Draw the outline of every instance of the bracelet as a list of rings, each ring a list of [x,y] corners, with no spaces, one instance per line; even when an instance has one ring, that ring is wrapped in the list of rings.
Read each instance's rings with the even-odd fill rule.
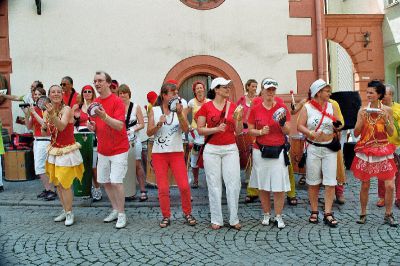
[[[108,117],[109,117],[107,113],[106,113],[104,118],[102,120],[105,122]]]
[[[262,130],[260,128],[259,132],[259,136],[262,136]]]

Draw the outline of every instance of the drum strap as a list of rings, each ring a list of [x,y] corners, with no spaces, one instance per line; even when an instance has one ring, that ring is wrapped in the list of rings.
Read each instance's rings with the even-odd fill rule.
[[[130,117],[132,112],[133,107],[133,103],[131,101],[128,108],[128,110],[127,115],[125,121],[126,129],[128,129]]]

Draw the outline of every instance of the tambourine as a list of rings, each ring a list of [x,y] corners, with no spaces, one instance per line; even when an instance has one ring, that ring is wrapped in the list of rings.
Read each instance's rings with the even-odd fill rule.
[[[44,96],[40,96],[36,101],[36,106],[43,111],[46,110],[46,104],[49,103],[50,103],[50,99],[46,96],[42,95]]]
[[[176,98],[172,98],[168,103],[168,107],[171,112],[176,112],[177,110],[177,104],[180,104],[181,102],[181,101],[180,97],[174,97]]]
[[[286,116],[286,109],[282,107],[281,107],[277,109],[274,113],[272,117],[275,122],[279,122],[279,120]]]
[[[87,109],[87,114],[91,117],[95,117],[96,115],[95,111],[102,107],[103,106],[99,103],[97,102],[93,102],[95,103],[90,104],[88,108]]]
[[[369,108],[365,108],[365,111],[368,113],[380,113],[382,110],[378,108],[373,108],[367,107]]]

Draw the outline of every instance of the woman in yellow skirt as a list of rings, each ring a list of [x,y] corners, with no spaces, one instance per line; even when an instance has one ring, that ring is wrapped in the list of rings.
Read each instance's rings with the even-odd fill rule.
[[[58,195],[62,205],[63,209],[62,213],[53,220],[56,222],[60,222],[65,220],[65,225],[70,227],[74,222],[74,216],[72,212],[72,208],[73,196],[71,186],[76,177],[81,182],[83,175],[84,169],[82,157],[79,150],[80,144],[75,142],[74,135],[74,121],[72,109],[63,103],[63,99],[62,88],[57,85],[52,85],[49,90],[50,103],[46,103],[46,110],[44,117],[46,123],[42,128],[42,132],[48,132],[51,136],[51,142],[47,149],[48,155],[46,163],[46,173],[49,177],[49,181],[54,184],[57,188]]]

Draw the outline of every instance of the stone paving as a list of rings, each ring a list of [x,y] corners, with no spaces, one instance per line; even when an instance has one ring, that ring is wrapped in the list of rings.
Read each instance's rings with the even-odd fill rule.
[[[261,216],[260,203],[239,205],[239,214],[243,227],[241,232],[225,227],[215,232],[209,228],[209,212],[204,180],[201,184],[202,188],[193,191],[193,213],[199,223],[194,228],[184,224],[179,204],[177,188],[171,190],[174,206],[171,226],[166,229],[159,228],[158,224],[161,217],[156,196],[156,189],[149,189],[150,199],[147,203],[131,202],[127,204],[128,226],[120,230],[115,229],[113,224],[106,224],[101,221],[109,212],[107,201],[93,203],[87,199],[75,199],[75,212],[76,223],[68,228],[61,223],[56,223],[51,220],[59,214],[60,208],[59,202],[46,202],[38,200],[34,197],[40,190],[39,180],[15,183],[5,182],[6,191],[0,194],[0,265],[194,265],[308,265],[312,264],[379,265],[400,265],[400,228],[391,228],[383,223],[384,209],[376,208],[376,182],[372,183],[368,219],[365,225],[355,224],[359,212],[358,197],[359,184],[349,174],[349,184],[346,191],[347,203],[342,206],[335,205],[334,212],[340,223],[337,228],[329,228],[321,222],[317,225],[308,224],[309,209],[305,187],[298,188],[299,205],[295,207],[285,206],[284,217],[287,226],[280,231],[275,225],[263,226],[260,222]],[[241,198],[243,202],[245,190],[243,188]],[[395,216],[398,217],[399,211],[395,208]],[[225,219],[227,211],[224,205]]]

